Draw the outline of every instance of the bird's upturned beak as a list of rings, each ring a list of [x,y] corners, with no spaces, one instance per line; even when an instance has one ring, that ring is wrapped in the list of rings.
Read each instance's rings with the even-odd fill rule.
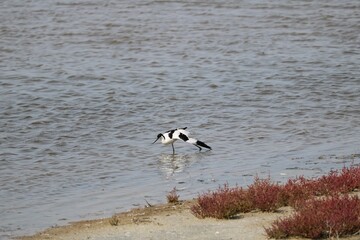
[[[159,137],[151,144],[153,144],[161,137]]]

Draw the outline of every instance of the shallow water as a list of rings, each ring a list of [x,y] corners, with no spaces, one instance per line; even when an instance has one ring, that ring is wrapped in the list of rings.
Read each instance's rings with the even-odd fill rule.
[[[166,202],[166,193],[176,187],[181,198],[189,198],[225,183],[244,185],[250,184],[255,175],[270,176],[279,182],[298,175],[314,177],[351,164],[359,164],[360,114],[360,38],[360,1],[196,1],[109,1],[81,0],[33,1],[5,0],[0,3],[0,200],[0,238],[33,233],[47,227],[82,219],[109,216],[114,213],[150,203]],[[180,142],[175,143],[177,153],[173,158],[171,147],[152,143],[159,132],[185,125],[198,138],[213,147],[213,151],[198,152],[196,147]]]

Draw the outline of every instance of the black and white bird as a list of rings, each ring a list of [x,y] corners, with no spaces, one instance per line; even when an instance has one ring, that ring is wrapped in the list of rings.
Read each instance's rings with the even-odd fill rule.
[[[202,151],[202,147],[207,148],[210,150],[212,149],[211,147],[207,145],[203,142],[196,139],[192,138],[189,137],[189,133],[190,132],[186,131],[187,127],[183,128],[179,128],[167,131],[164,133],[160,133],[157,135],[157,139],[153,142],[153,144],[158,140],[161,138],[161,143],[165,145],[172,144],[173,154],[175,154],[175,151],[173,143],[177,140],[182,140],[186,142],[194,145],[199,148],[199,151]]]

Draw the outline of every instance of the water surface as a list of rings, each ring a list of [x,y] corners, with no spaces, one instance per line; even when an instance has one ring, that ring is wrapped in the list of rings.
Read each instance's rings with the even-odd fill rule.
[[[113,1],[79,0],[35,1],[3,0],[0,4],[0,236],[5,238],[22,234],[29,234],[54,225],[63,225],[76,220],[109,216],[116,212],[127,210],[135,206],[165,202],[167,192],[176,187],[181,198],[189,198],[225,183],[247,186],[256,175],[269,176],[279,182],[298,175],[315,177],[351,164],[359,164],[360,114],[360,38],[360,1],[262,1]],[[198,152],[196,147],[180,142],[175,145],[177,153],[173,158],[171,147],[152,143],[158,133],[176,127],[188,127],[192,134],[212,147],[213,151]]]

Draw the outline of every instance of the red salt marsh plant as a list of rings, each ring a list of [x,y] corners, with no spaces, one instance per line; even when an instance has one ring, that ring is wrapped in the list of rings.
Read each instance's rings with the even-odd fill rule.
[[[339,195],[335,195],[322,198],[303,201],[299,206],[298,210],[292,216],[275,221],[270,228],[266,228],[265,230],[269,237],[274,238],[302,237],[316,239],[322,238],[339,237],[356,234],[360,229],[360,200],[357,196]]]
[[[301,176],[294,179],[289,179],[286,184],[285,183],[280,194],[279,200],[280,200],[283,206],[287,206],[288,205],[294,207],[296,207],[297,202],[308,199],[313,196],[314,196],[315,191],[318,187],[316,182],[313,180],[306,179],[305,177]]]
[[[225,218],[230,218],[239,213],[244,213],[252,210],[259,209],[262,211],[274,211],[280,206],[279,201],[280,194],[282,187],[279,185],[271,182],[270,178],[264,179],[255,178],[254,183],[248,186],[246,190],[240,187],[233,188],[229,188],[227,184],[223,187],[219,187],[218,190],[199,195],[197,202],[191,209],[194,215],[200,218],[211,217],[221,219]]]
[[[199,196],[196,204],[192,206],[191,210],[195,216],[200,218],[211,217],[221,219],[226,219],[232,217],[240,212],[249,212],[252,208],[251,204],[248,200],[245,189],[239,187],[233,188],[229,188],[226,183],[223,187],[219,187],[218,190],[200,195]]]
[[[297,202],[308,199],[314,196],[331,195],[341,193],[347,193],[356,190],[360,188],[360,167],[353,166],[349,168],[344,167],[341,171],[338,170],[330,171],[328,175],[325,175],[316,179],[306,179],[305,177],[301,176],[294,179],[289,179],[285,185],[281,194],[281,198],[283,202],[283,205],[289,205],[296,208]]]
[[[283,187],[278,184],[272,182],[269,178],[265,179],[261,179],[256,177],[253,184],[248,186],[247,195],[248,200],[251,204],[254,209],[258,209],[262,211],[269,212],[275,211],[275,210],[283,205],[280,200]]]
[[[315,179],[308,179],[302,176],[294,179],[289,179],[286,183],[282,185],[271,182],[270,178],[264,179],[255,178],[254,183],[248,186],[248,190],[238,187],[234,188],[230,188],[226,185],[215,191],[206,193],[201,195],[197,198],[197,202],[191,209],[194,215],[200,218],[210,217],[219,218],[230,218],[235,215],[242,212],[246,212],[257,209],[264,211],[274,211],[280,207],[289,205],[296,209],[303,202],[316,196],[327,195],[332,195],[342,193],[346,193],[360,188],[360,167],[343,168],[341,171],[331,171],[328,175]]]
[[[321,177],[316,180],[318,185],[316,190],[318,195],[327,195],[331,194],[335,192],[345,193],[353,191],[360,188],[360,167],[351,166],[350,168],[343,167],[341,171],[336,170],[332,171],[327,175]]]

